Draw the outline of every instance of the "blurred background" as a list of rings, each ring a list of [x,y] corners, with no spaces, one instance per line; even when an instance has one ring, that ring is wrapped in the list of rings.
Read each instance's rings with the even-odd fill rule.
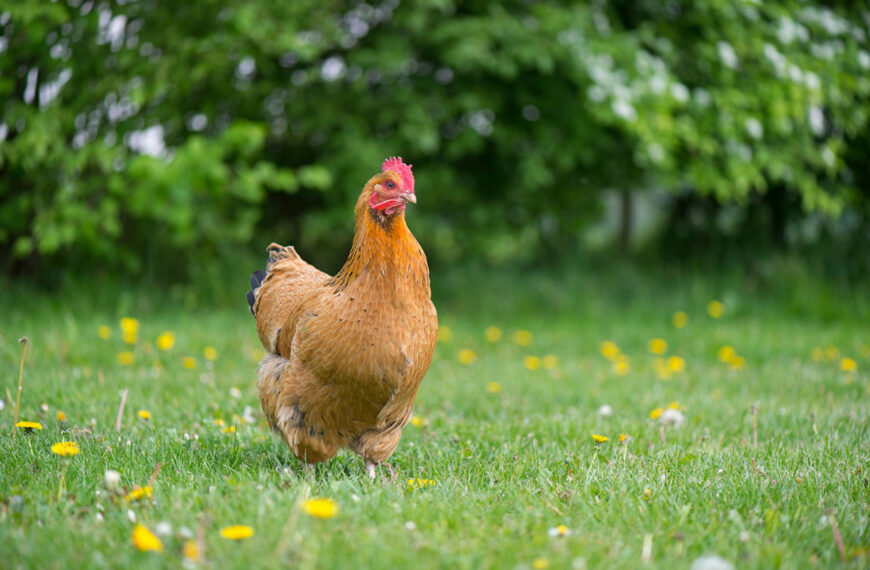
[[[541,269],[580,265],[594,268],[611,259],[643,268],[679,266],[714,272],[729,264],[759,278],[793,263],[799,272],[852,283],[870,274],[870,40],[870,9],[865,2],[792,0],[598,0],[586,2],[480,1],[359,2],[246,0],[193,2],[60,0],[4,3],[0,15],[0,253],[3,281],[55,286],[69,281],[130,279],[183,284],[208,281],[238,296],[271,241],[295,244],[305,258],[330,272],[338,270],[350,246],[354,199],[386,156],[401,155],[415,166],[419,204],[409,209],[409,224],[428,254],[434,273],[456,267]]]

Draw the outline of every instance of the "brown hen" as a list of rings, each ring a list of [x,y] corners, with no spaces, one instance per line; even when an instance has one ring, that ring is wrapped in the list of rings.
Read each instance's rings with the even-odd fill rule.
[[[350,448],[365,460],[367,472],[373,477],[376,465],[386,461],[397,447],[403,429],[412,414],[416,392],[431,362],[437,337],[437,313],[431,301],[429,273],[426,256],[406,225],[404,211],[406,202],[416,203],[412,169],[399,158],[385,160],[381,172],[370,179],[364,187],[355,208],[356,223],[352,248],[344,266],[333,278],[301,259],[292,246],[270,245],[267,271],[254,273],[248,301],[256,320],[259,337],[267,352],[258,369],[258,390],[261,406],[271,427],[288,445],[296,457],[307,464],[321,462],[333,457],[339,448]]]

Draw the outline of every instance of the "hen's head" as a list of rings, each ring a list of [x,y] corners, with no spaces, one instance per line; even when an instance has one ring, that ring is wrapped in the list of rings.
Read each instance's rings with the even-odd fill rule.
[[[406,202],[416,203],[416,197],[414,191],[414,179],[411,169],[412,165],[403,163],[402,157],[390,157],[383,163],[382,172],[371,179],[368,185],[371,189],[371,194],[369,198],[369,207],[387,216],[392,216],[404,211]]]

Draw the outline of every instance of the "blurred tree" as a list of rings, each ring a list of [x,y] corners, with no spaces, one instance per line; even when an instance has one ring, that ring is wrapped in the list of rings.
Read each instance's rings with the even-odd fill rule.
[[[745,204],[751,194],[776,185],[799,197],[804,209],[836,215],[862,198],[846,153],[848,140],[866,134],[870,102],[869,10],[859,3],[641,0],[542,3],[429,0],[405,4],[299,0],[292,2],[202,0],[191,2],[69,0],[65,2],[15,3],[0,13],[0,91],[0,247],[18,264],[50,259],[73,266],[92,261],[136,271],[160,261],[174,274],[196,261],[214,260],[225,248],[250,242],[257,228],[270,227],[316,261],[338,261],[349,239],[352,200],[385,155],[400,154],[417,166],[421,210],[415,212],[414,229],[435,260],[452,261],[469,254],[495,264],[563,253],[578,245],[578,231],[595,215],[601,188],[628,192],[653,185]]]

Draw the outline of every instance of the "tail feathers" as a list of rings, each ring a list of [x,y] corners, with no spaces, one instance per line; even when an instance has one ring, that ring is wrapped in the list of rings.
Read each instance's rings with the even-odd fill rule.
[[[246,294],[246,298],[251,314],[255,316],[255,307],[257,291],[262,284],[268,273],[268,270],[277,262],[288,259],[295,259],[299,258],[293,246],[282,246],[276,243],[271,243],[267,250],[269,255],[266,270],[258,270],[253,273],[250,278],[251,288]]]

